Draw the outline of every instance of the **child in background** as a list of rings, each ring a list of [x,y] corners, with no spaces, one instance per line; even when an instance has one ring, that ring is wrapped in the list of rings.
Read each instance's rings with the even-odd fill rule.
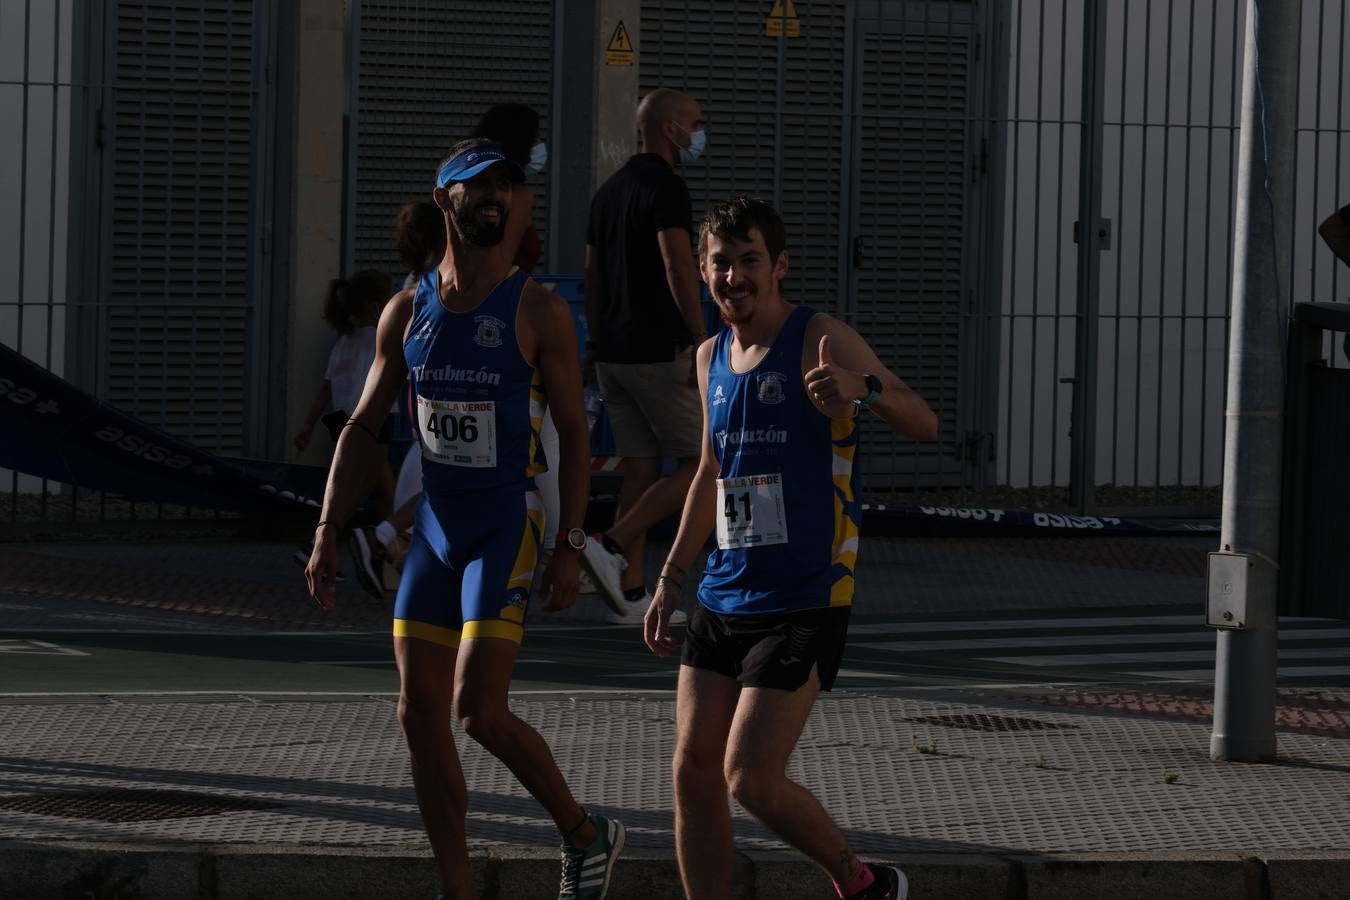
[[[384,273],[373,269],[354,273],[349,279],[335,279],[330,282],[322,316],[338,333],[338,338],[331,350],[321,386],[316,393],[305,418],[304,426],[293,438],[294,447],[302,452],[309,446],[315,425],[322,421],[335,445],[362,392],[368,371],[375,356],[376,328],[382,309],[392,294],[391,278]],[[380,466],[373,476],[374,515],[378,518],[386,518],[392,510],[394,494],[394,474],[387,465]],[[381,431],[380,442],[387,445],[393,424],[391,419]],[[302,551],[307,562],[309,551]],[[382,584],[378,596],[383,596]]]

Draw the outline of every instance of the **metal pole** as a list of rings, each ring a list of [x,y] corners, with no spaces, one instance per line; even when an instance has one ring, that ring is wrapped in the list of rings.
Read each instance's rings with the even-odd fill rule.
[[[1100,257],[1105,237],[1101,224],[1101,200],[1106,27],[1104,3],[1099,0],[1089,0],[1084,4],[1082,112],[1079,176],[1076,359],[1073,394],[1070,473],[1071,505],[1084,515],[1093,511],[1095,482],[1100,284]]]
[[[775,87],[775,106],[774,129],[775,133],[773,173],[773,191],[774,205],[780,210],[783,206],[783,162],[785,91],[786,45],[788,39],[785,34],[777,38],[776,59],[777,65]]]
[[[1276,577],[1278,555],[1284,387],[1284,347],[1289,299],[1282,275],[1289,272],[1297,94],[1300,5],[1272,0],[1248,0],[1239,146],[1221,541],[1225,551],[1245,555],[1251,566],[1246,588],[1246,628],[1219,631],[1217,639],[1214,718],[1210,753],[1215,760],[1253,761],[1273,759],[1276,751],[1274,724],[1277,648]]]

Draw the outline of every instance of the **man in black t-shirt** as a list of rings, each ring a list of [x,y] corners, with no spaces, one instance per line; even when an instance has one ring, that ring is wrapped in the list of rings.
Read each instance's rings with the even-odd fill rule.
[[[688,190],[674,164],[697,161],[706,146],[701,107],[690,95],[660,88],[643,98],[638,109],[641,150],[599,188],[591,202],[587,235],[585,289],[589,347],[624,471],[615,524],[587,544],[584,560],[610,605],[613,621],[641,623],[651,599],[643,580],[646,529],[679,510],[698,462],[702,435],[702,411],[694,374],[694,350],[707,336],[700,305],[699,280],[691,243],[692,208]],[[662,477],[663,458],[675,457],[677,469]]]

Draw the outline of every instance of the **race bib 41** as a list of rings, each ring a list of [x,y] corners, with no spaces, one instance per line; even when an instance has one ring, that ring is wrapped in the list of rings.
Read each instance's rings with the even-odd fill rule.
[[[719,549],[749,548],[784,543],[788,541],[782,476],[777,473],[717,479],[717,536]]]

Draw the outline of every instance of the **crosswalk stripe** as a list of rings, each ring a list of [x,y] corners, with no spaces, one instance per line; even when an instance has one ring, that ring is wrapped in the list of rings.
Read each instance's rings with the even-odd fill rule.
[[[1298,667],[1277,667],[1277,675],[1278,679],[1307,678],[1318,678],[1350,676],[1350,666],[1302,666]],[[1196,670],[1144,671],[1128,670],[1125,674],[1180,680],[1195,680]]]
[[[1043,669],[1047,679],[1070,677],[1081,679],[1083,669],[1163,680],[1196,683],[1211,682],[1216,658],[1215,633],[1196,615],[1116,615],[1100,617],[1085,616],[1050,619],[1012,619],[871,623],[850,627],[850,648],[907,656],[921,666],[950,665],[952,661],[921,654],[945,654],[986,663],[1014,666],[1024,670]],[[1279,621],[1278,677],[1282,679],[1341,678],[1350,675],[1350,629],[1344,621],[1287,616]],[[877,679],[872,669],[885,668],[876,656],[847,674]]]
[[[849,635],[874,634],[985,631],[996,631],[1004,629],[1042,629],[1076,627],[1106,628],[1117,625],[1163,625],[1194,626],[1203,624],[1203,617],[1196,614],[1158,616],[1093,618],[1085,617],[1054,619],[1030,619],[1026,618],[1006,620],[997,619],[849,624]]]
[[[994,662],[1036,666],[1100,666],[1126,664],[1137,665],[1166,664],[1172,662],[1213,662],[1215,655],[1213,648],[1206,650],[1178,650],[1154,653],[1103,653],[1027,656],[998,656],[981,658]],[[1290,649],[1280,648],[1278,658],[1282,661],[1299,659],[1350,660],[1350,653],[1344,648],[1300,648]]]
[[[1213,645],[1215,639],[1213,630],[1204,629],[1183,633],[1115,633],[1108,631],[1091,634],[1059,635],[1045,635],[1030,637],[1019,637],[853,642],[853,646],[902,652],[986,650],[1015,647],[1066,647],[1079,646],[1184,643]],[[1280,632],[1279,637],[1281,643],[1311,640],[1350,638],[1350,629],[1298,629]]]
[[[1033,618],[874,623],[849,624],[850,636],[874,634],[913,634],[943,632],[995,632],[1007,630],[1025,631],[1079,628],[1108,631],[1114,627],[1149,626],[1205,627],[1203,614],[1194,613],[1182,615],[1144,616],[1083,617],[1052,619],[1039,619]],[[1283,626],[1301,625],[1335,627],[1341,625],[1340,621],[1305,617],[1282,617],[1280,621]]]

